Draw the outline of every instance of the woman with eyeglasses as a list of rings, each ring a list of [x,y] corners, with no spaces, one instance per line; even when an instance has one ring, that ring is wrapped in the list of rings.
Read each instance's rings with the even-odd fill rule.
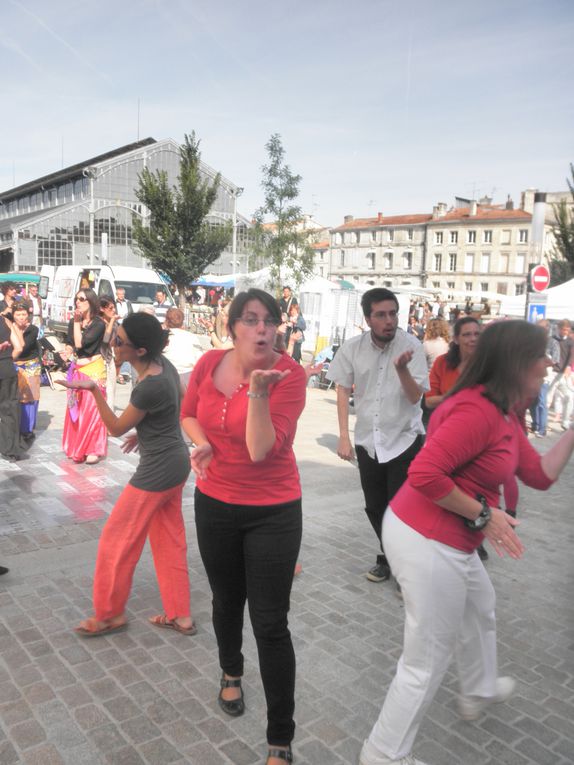
[[[69,321],[65,350],[72,361],[67,373],[67,381],[72,382],[79,380],[91,380],[100,387],[104,396],[106,389],[106,369],[101,347],[105,331],[105,324],[99,314],[100,308],[98,297],[92,289],[87,288],[79,290],[75,297],[75,308],[73,317]],[[92,396],[86,394],[80,389],[71,388],[68,393],[68,399],[63,434],[63,448],[67,457],[78,463],[94,464],[107,454],[107,433]]]
[[[182,407],[182,426],[195,445],[190,464],[196,474],[195,515],[199,548],[213,594],[212,612],[222,674],[218,704],[228,716],[241,716],[245,709],[241,680],[243,673],[242,635],[244,607],[247,602],[258,650],[260,669],[267,705],[267,765],[280,765],[292,761],[291,744],[294,734],[295,657],[288,626],[291,587],[301,539],[302,522],[300,481],[292,447],[298,419],[305,404],[305,370],[285,353],[275,351],[275,335],[282,316],[276,299],[260,289],[239,293],[230,305],[228,327],[235,346],[229,350],[212,350],[203,355],[193,370]]]
[[[81,637],[95,637],[123,630],[127,625],[125,610],[130,591],[133,574],[147,537],[150,541],[164,612],[149,619],[154,626],[190,636],[198,632],[191,616],[186,539],[181,507],[183,488],[190,472],[189,452],[182,437],[179,422],[181,388],[177,371],[161,354],[167,343],[169,333],[154,316],[142,312],[128,315],[118,329],[114,342],[116,357],[120,363],[130,362],[139,376],[126,408],[118,418],[108,406],[101,386],[91,379],[78,379],[61,383],[92,398],[109,433],[117,438],[135,427],[137,435],[128,436],[122,449],[127,453],[139,447],[141,458],[137,469],[117,501],[103,529],[99,544],[93,585],[94,615],[80,623],[76,630]]]

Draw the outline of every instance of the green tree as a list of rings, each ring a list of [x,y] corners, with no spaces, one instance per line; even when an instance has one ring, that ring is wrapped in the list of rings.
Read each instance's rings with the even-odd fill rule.
[[[265,146],[269,159],[269,163],[262,166],[263,179],[261,184],[265,194],[264,203],[255,214],[254,241],[254,251],[256,262],[260,265],[269,265],[271,281],[274,289],[279,290],[282,285],[284,274],[289,273],[297,287],[307,276],[312,275],[313,261],[313,251],[309,244],[307,232],[300,230],[303,215],[301,209],[295,202],[298,196],[301,176],[293,174],[289,166],[285,164],[285,152],[279,134],[273,134]]]
[[[551,272],[551,284],[556,285],[574,278],[574,165],[570,163],[571,180],[567,179],[572,201],[564,199],[553,206],[556,222],[552,227],[555,243],[549,261]]]
[[[138,186],[135,192],[138,200],[146,206],[150,213],[148,226],[136,215],[133,221],[133,237],[142,254],[154,268],[165,273],[171,281],[177,285],[181,307],[185,307],[185,288],[196,279],[214,262],[229,243],[232,235],[232,224],[215,225],[206,220],[215,201],[220,183],[220,173],[211,180],[200,171],[200,142],[192,131],[191,136],[185,135],[185,141],[180,148],[180,169],[177,186],[169,187],[167,174],[164,170],[152,172],[145,167],[138,178]]]

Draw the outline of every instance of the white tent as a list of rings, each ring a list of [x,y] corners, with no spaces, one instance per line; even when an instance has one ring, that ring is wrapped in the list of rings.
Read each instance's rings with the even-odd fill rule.
[[[560,285],[550,288],[546,292],[547,297],[546,310],[546,318],[553,320],[569,319],[574,321],[574,278]],[[524,318],[525,314],[525,309],[526,295],[512,297],[502,296],[500,311],[501,315]],[[530,302],[535,302],[534,297]]]

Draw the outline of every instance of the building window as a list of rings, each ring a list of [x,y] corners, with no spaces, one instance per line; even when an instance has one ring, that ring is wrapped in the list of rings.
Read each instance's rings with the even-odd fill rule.
[[[471,230],[467,231],[467,243],[471,244],[475,244],[476,242],[476,231],[474,230]]]
[[[508,273],[509,271],[509,254],[507,253],[502,253],[500,256],[500,272],[503,273]]]
[[[412,228],[408,229],[407,230],[407,239],[408,241],[412,241],[414,236],[414,233]]]
[[[434,237],[436,246],[437,245],[442,245],[443,243],[443,232],[441,231],[437,231],[439,232],[435,232]]]
[[[384,268],[390,271],[393,267],[393,253],[391,252],[388,252],[384,253]]]
[[[453,244],[457,244],[458,242],[458,232],[456,231],[451,231],[450,234],[450,243]]]
[[[449,256],[449,266],[448,270],[452,272],[456,271],[457,263],[457,257],[456,253],[450,253]]]
[[[523,283],[517,283],[514,285],[515,289],[515,295],[520,296],[518,295],[523,295],[525,292],[525,284]]]
[[[447,288],[453,290],[454,290],[455,286],[455,282],[453,281],[447,281]]]
[[[511,233],[510,229],[503,229],[501,233],[501,244],[504,245],[509,245],[511,242]]]
[[[483,283],[480,283],[480,288],[482,292],[488,292],[489,290],[489,283],[485,282],[481,282]]]
[[[387,234],[387,238],[388,242],[393,242],[394,240],[394,230],[388,230]]]
[[[483,243],[490,244],[492,244],[492,230],[484,230],[483,233]]]
[[[393,285],[392,286],[392,281],[384,281],[383,284],[383,286],[387,288],[391,288]]]
[[[410,252],[404,252],[402,257],[403,261],[403,269],[406,270],[411,270],[412,268],[412,253]]]
[[[474,268],[474,253],[467,253],[465,256],[465,271],[468,272],[473,272]]]
[[[342,268],[346,267],[345,266],[345,252],[346,251],[342,250],[340,252],[339,262],[339,266]]]
[[[498,294],[507,295],[507,288],[508,286],[506,282],[498,282],[497,285],[497,292]]]
[[[482,253],[481,258],[481,272],[484,273],[489,273],[490,269],[490,254],[486,253]]]
[[[516,272],[519,273],[524,273],[525,270],[526,256],[524,253],[519,253],[516,257]]]
[[[438,272],[442,271],[441,270],[442,260],[442,254],[440,253],[436,253],[433,255],[434,267],[433,271],[434,270]]]
[[[520,230],[519,231],[519,237],[518,239],[519,243],[524,244],[528,242],[528,230],[526,229],[522,229]]]
[[[440,289],[440,281],[433,281],[432,284],[434,289]]]
[[[370,270],[374,270],[375,266],[375,254],[374,252],[370,252],[366,254],[367,268]]]
[[[376,242],[376,231],[372,231],[371,234],[371,240],[372,242]]]
[[[472,282],[465,282],[465,291],[470,292],[472,291],[473,286]]]

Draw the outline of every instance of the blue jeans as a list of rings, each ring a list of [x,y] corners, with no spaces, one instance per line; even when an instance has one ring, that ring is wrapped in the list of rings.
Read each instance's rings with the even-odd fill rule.
[[[294,718],[295,656],[288,626],[291,587],[302,535],[301,499],[283,504],[263,506],[228,504],[207,496],[195,488],[195,517],[199,549],[213,595],[212,604],[213,623],[218,645],[220,664],[224,672],[234,678],[243,674],[242,636],[244,607],[247,600],[258,652],[261,676],[267,703],[267,740],[270,745],[286,746],[292,741],[295,728]]]
[[[548,412],[547,399],[549,384],[544,382],[541,387],[537,400],[530,408],[530,412],[532,420],[532,430],[542,435],[546,435],[548,418]]]

